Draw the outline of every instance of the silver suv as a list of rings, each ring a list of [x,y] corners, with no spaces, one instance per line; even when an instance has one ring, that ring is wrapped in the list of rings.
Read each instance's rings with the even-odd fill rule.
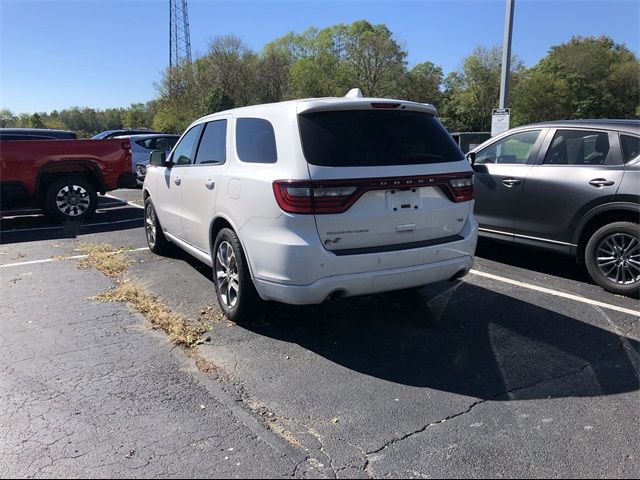
[[[513,129],[484,143],[473,150],[468,155],[475,172],[475,214],[480,226],[479,235],[574,255],[580,262],[584,262],[593,280],[605,289],[618,294],[637,296],[640,290],[640,248],[639,229],[640,207],[640,120],[575,120],[533,124]]]

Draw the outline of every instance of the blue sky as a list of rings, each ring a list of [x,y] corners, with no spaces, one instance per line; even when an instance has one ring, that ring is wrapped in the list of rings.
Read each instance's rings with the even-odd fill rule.
[[[127,106],[133,102],[150,100],[156,96],[155,83],[168,62],[168,0],[85,0],[67,1],[45,0],[0,0],[0,108],[9,108],[15,112],[47,111],[74,106],[101,108]],[[209,0],[189,0],[189,13],[193,56],[205,53],[209,39],[216,35],[233,33],[239,36],[254,50],[260,50],[265,43],[290,31],[302,31],[311,26],[324,27],[365,18],[373,23],[385,23],[409,52],[409,65],[428,60],[442,66],[446,73],[459,68],[464,57],[478,45],[493,46],[502,44],[505,7],[505,0],[324,1],[318,0],[279,1]],[[638,55],[640,44],[640,0],[516,0],[512,51],[529,66],[534,65],[552,45],[568,41],[572,35],[609,35],[617,42],[624,43]]]

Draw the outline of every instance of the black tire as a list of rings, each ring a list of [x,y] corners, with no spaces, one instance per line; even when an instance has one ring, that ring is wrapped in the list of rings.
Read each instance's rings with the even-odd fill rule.
[[[621,221],[608,224],[597,230],[589,239],[585,251],[585,263],[592,280],[605,289],[615,294],[638,297],[640,293],[640,242],[639,227],[638,223]]]
[[[45,194],[44,201],[44,208],[47,213],[53,217],[61,221],[70,221],[79,222],[84,221],[94,214],[97,206],[98,199],[95,187],[85,178],[77,175],[70,175],[56,180],[49,186]]]
[[[260,305],[261,300],[254,286],[243,249],[235,232],[228,228],[222,228],[216,237],[212,254],[213,266],[213,280],[219,305],[227,318],[234,322],[239,323],[250,321]]]
[[[171,247],[171,243],[165,237],[160,223],[157,217],[154,206],[149,196],[144,200],[144,207],[145,235],[149,249],[154,253],[160,255],[167,254]]]

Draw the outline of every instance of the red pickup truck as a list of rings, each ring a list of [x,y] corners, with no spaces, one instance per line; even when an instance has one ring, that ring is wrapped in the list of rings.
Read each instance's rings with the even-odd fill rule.
[[[128,140],[26,140],[18,141],[4,140],[0,141],[0,204],[3,210],[26,205],[36,205],[58,220],[83,220],[92,215],[97,207],[97,192],[103,193],[118,188],[136,187],[136,178],[132,171],[130,145]]]

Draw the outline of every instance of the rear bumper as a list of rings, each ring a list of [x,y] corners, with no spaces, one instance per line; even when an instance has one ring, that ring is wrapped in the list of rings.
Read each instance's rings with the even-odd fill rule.
[[[316,232],[306,237],[314,240],[307,243],[297,236],[298,244],[276,244],[271,238],[278,235],[266,235],[263,230],[260,239],[244,237],[245,249],[248,253],[254,283],[259,294],[263,299],[292,304],[309,304],[320,303],[333,294],[344,296],[362,295],[415,287],[446,280],[467,273],[472,266],[478,235],[478,225],[472,215],[458,236],[460,240],[411,249],[340,256],[328,251],[320,243]]]
[[[447,280],[467,274],[473,264],[473,256],[464,256],[450,260],[398,269],[325,277],[309,285],[302,286],[288,285],[254,279],[254,283],[259,294],[263,299],[296,305],[317,304],[322,302],[332,295],[347,296],[365,295],[421,286]]]

